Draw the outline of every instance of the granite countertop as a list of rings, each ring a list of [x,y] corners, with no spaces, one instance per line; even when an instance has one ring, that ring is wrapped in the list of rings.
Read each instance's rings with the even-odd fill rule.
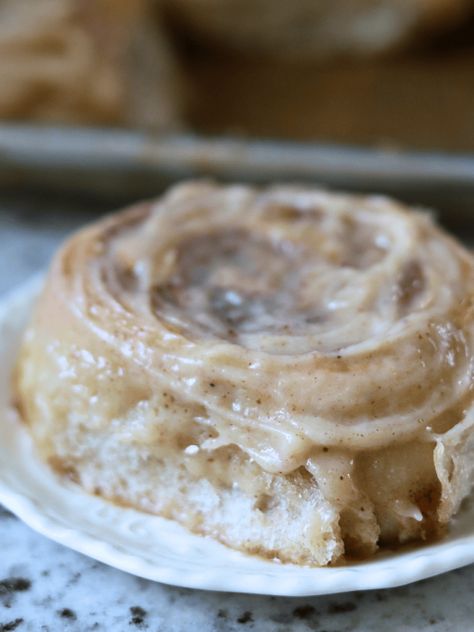
[[[207,592],[170,587],[143,580],[106,566],[54,543],[37,534],[0,507],[0,632],[15,630],[24,632],[149,630],[155,632],[218,632],[255,630],[259,632],[367,632],[385,630],[411,632],[462,632],[474,629],[474,566],[469,567],[409,586],[391,590],[341,594],[336,596],[292,599]],[[21,199],[0,199],[0,294],[14,287],[46,264],[56,246],[69,231],[93,217],[108,205],[101,204],[100,209],[86,201],[72,203],[61,200]]]

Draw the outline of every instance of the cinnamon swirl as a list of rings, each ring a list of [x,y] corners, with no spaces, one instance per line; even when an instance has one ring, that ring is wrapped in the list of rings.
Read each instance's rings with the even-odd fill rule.
[[[162,197],[100,221],[73,235],[56,256],[23,343],[16,371],[16,386],[22,414],[44,459],[89,491],[114,501],[176,520],[193,531],[215,537],[232,547],[300,564],[327,565],[347,555],[370,555],[383,544],[425,539],[441,532],[470,490],[474,464],[473,404],[474,264],[471,254],[434,224],[430,216],[381,196],[351,196],[302,187],[276,186],[265,190],[190,182],[176,187]]]

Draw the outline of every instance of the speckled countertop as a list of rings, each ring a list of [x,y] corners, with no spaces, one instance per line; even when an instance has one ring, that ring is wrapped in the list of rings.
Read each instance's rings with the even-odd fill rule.
[[[392,590],[344,594],[327,597],[293,599],[214,593],[169,587],[133,577],[73,552],[38,535],[0,507],[0,631],[65,632],[148,630],[155,632],[224,632],[254,630],[260,632],[369,632],[373,631],[434,632],[467,632],[474,629],[474,566],[406,587]],[[12,288],[45,265],[55,247],[70,230],[95,216],[98,209],[88,201],[45,200],[37,197],[21,198],[0,198],[0,294]]]

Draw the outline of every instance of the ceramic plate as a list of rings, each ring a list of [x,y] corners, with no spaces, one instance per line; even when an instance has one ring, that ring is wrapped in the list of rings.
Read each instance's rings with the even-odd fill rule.
[[[85,493],[74,484],[61,480],[38,459],[26,429],[10,407],[10,374],[21,334],[41,285],[41,279],[36,279],[4,299],[0,305],[0,468],[0,502],[35,530],[55,541],[107,564],[138,576],[172,585],[201,589],[290,596],[320,595],[356,590],[388,588],[410,583],[469,564],[474,561],[474,503],[465,505],[451,527],[450,534],[441,542],[392,554],[383,554],[367,562],[331,568],[310,568],[272,562],[234,551],[210,539],[191,534],[174,522],[116,506]]]

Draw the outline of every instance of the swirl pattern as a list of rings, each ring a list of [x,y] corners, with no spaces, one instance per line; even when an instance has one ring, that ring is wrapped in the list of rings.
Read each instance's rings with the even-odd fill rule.
[[[242,186],[221,187],[203,182],[180,185],[156,202],[139,205],[87,228],[69,240],[55,259],[40,303],[24,343],[16,375],[21,409],[43,454],[54,466],[97,494],[178,520],[195,531],[212,534],[232,546],[302,563],[327,564],[345,554],[371,554],[379,543],[424,538],[439,532],[470,489],[470,433],[472,415],[474,267],[471,255],[433,224],[429,214],[411,211],[385,197],[358,197],[283,185],[261,191]]]

